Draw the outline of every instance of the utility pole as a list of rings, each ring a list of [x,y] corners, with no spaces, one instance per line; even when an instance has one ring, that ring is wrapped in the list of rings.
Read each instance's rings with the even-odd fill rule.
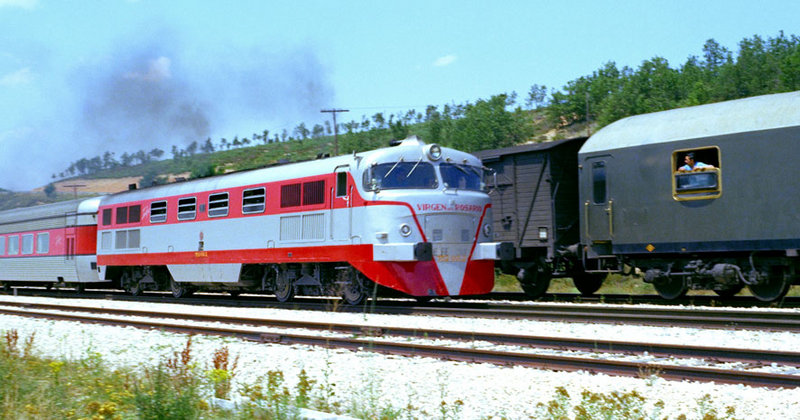
[[[86,184],[71,184],[69,185],[63,185],[63,187],[68,188],[72,188],[73,190],[74,198],[77,198],[77,189],[86,186]]]
[[[349,112],[349,110],[343,109],[337,109],[324,109],[320,111],[323,113],[331,113],[333,117],[334,132],[335,140],[334,148],[335,148],[334,152],[334,156],[338,156],[338,126],[336,120],[336,114],[340,112]]]

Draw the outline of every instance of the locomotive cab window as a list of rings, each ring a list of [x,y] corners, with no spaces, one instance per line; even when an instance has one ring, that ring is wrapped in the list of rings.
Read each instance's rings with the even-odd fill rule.
[[[710,199],[719,197],[722,191],[721,182],[720,152],[718,147],[708,147],[704,148],[678,150],[672,153],[672,163],[673,173],[672,180],[673,198],[680,201],[686,200]]]
[[[337,176],[336,183],[336,197],[341,197],[347,195],[347,172],[338,172],[336,176]]]

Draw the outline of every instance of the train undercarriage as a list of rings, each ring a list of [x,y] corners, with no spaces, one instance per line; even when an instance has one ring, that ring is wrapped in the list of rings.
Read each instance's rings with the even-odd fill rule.
[[[185,297],[199,291],[227,292],[235,296],[241,293],[259,293],[274,294],[279,302],[288,302],[297,295],[310,296],[340,296],[347,304],[356,305],[363,303],[368,297],[376,295],[380,287],[369,280],[349,264],[343,263],[324,264],[320,263],[303,263],[301,264],[244,264],[237,282],[229,283],[177,282],[170,274],[166,266],[124,267],[109,267],[107,277],[115,280],[115,286],[136,296],[145,291],[170,291],[175,298]]]

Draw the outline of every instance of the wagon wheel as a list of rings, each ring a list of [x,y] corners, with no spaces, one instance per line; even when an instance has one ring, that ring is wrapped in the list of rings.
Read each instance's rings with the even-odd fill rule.
[[[750,291],[759,301],[770,302],[781,298],[786,295],[792,282],[786,267],[780,266],[771,267],[768,275],[757,284],[747,286]]]
[[[713,290],[717,295],[724,298],[730,298],[734,296],[742,290],[744,286],[741,282],[736,284],[719,290]]]
[[[293,299],[295,292],[293,283],[291,279],[289,279],[285,270],[280,270],[276,275],[274,291],[276,298],[279,302],[287,302]]]
[[[536,299],[544,295],[549,287],[551,278],[551,273],[549,272],[547,263],[540,258],[536,263],[529,267],[520,269],[517,275],[517,279],[519,280],[521,287],[527,296],[533,299]]]
[[[678,276],[674,277],[668,276],[661,276],[653,281],[653,285],[660,296],[665,299],[670,300],[676,299],[684,296],[688,292],[688,287],[683,277]]]
[[[81,294],[85,292],[85,284],[83,283],[76,283],[75,286],[75,293],[77,294]]]
[[[190,288],[182,283],[175,281],[175,279],[170,276],[170,289],[172,293],[173,297],[178,298],[188,297],[191,293]]]
[[[582,296],[591,296],[600,289],[606,277],[606,273],[593,273],[580,272],[572,274],[573,283],[576,288],[580,292]]]
[[[133,276],[129,270],[125,270],[120,279],[120,286],[130,293],[133,296],[140,296],[142,293],[142,288],[137,280]]]
[[[3,291],[7,293],[11,291],[11,284],[8,282],[4,282],[3,285]]]
[[[227,292],[233,297],[238,297],[241,293],[241,291],[239,290],[228,290]]]
[[[343,299],[347,304],[355,306],[363,303],[367,296],[367,292],[363,282],[363,278],[353,267],[345,270],[340,270],[337,276],[337,282],[340,287],[340,291]]]

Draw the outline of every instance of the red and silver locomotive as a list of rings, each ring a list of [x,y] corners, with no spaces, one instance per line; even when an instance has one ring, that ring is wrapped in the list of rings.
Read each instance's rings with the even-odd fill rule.
[[[380,286],[420,298],[488,293],[493,287],[495,259],[514,257],[511,244],[491,242],[491,204],[485,188],[480,160],[466,153],[422,142],[412,136],[393,147],[349,155],[227,174],[203,179],[123,192],[102,198],[98,209],[97,244],[97,264],[100,281],[111,281],[135,294],[145,290],[168,289],[177,297],[199,289],[274,293],[283,302],[297,294],[312,295],[340,294],[350,303],[358,303]]]

